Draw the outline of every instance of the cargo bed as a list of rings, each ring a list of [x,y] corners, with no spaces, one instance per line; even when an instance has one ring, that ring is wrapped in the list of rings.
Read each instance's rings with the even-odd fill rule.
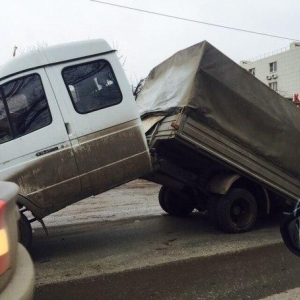
[[[161,207],[172,215],[185,216],[192,212],[195,207],[202,211],[207,210],[211,220],[226,231],[237,232],[251,230],[260,214],[269,213],[273,204],[288,202],[291,208],[298,203],[300,192],[300,156],[292,154],[292,149],[300,149],[300,111],[289,101],[272,90],[207,42],[205,41],[178,52],[151,71],[137,100],[155,170],[147,179],[163,184],[159,197]]]
[[[298,201],[300,193],[300,181],[276,168],[271,164],[250,152],[236,143],[234,143],[223,135],[214,131],[200,123],[183,113],[164,118],[150,130],[146,134],[150,149],[155,149],[158,158],[174,163],[186,170],[194,173],[195,177],[200,176],[203,171],[208,172],[203,168],[210,168],[206,165],[213,165],[214,173],[216,168],[223,171],[232,171],[240,174],[291,200]],[[195,163],[201,159],[202,165]],[[149,122],[150,117],[143,122]],[[173,173],[168,175],[176,177]],[[192,159],[194,163],[188,163]],[[158,169],[157,172],[164,172]],[[203,166],[205,160],[207,164]]]

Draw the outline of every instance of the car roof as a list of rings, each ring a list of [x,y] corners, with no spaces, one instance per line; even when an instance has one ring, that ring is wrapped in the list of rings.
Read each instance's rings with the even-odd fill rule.
[[[31,51],[22,55],[15,57],[0,67],[0,79],[4,79],[8,77],[19,73],[49,65],[55,64],[80,58],[99,55],[99,54],[114,51],[106,41],[102,39],[96,39],[94,40],[90,40],[75,42],[41,48],[36,50]]]

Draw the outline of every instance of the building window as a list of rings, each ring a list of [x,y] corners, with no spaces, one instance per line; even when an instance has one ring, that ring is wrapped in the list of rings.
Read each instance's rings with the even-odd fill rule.
[[[68,67],[63,70],[63,77],[68,89],[75,109],[78,113],[83,114],[119,104],[122,100],[122,95],[115,76],[109,63],[105,59],[69,67]]]
[[[52,122],[50,111],[40,76],[37,74],[33,74],[28,76],[17,79],[0,86],[1,93],[0,104],[0,143],[3,143],[14,138],[19,137],[37,130],[48,125]]]
[[[269,87],[275,91],[277,91],[277,82],[271,82],[270,84],[269,82]]]
[[[270,69],[270,72],[276,72],[277,70],[277,62],[276,61],[269,64]]]
[[[251,74],[255,76],[255,68],[252,68],[248,70]]]

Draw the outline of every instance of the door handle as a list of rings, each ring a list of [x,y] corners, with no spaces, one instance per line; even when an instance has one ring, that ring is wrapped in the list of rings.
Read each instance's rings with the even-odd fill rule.
[[[68,134],[69,136],[71,133],[71,128],[70,123],[65,123],[65,127]]]
[[[69,137],[70,138],[75,137],[75,135],[73,131],[70,123],[65,123],[66,130]]]

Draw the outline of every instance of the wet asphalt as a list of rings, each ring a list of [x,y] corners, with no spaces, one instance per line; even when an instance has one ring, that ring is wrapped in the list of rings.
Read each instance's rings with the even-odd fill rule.
[[[201,258],[196,258],[122,272],[97,276],[61,283],[46,285],[37,288],[34,300],[61,299],[132,299],[249,299],[260,299],[267,296],[272,295],[300,286],[300,259],[290,253],[283,244],[275,244],[242,251],[240,252]]]
[[[159,209],[157,202],[158,187],[138,181],[93,198],[82,201],[45,219],[46,225],[50,225],[48,238],[40,227],[36,227],[31,252],[36,272],[36,287],[35,300],[58,299],[214,299],[259,299],[278,294],[281,300],[282,292],[300,287],[300,259],[289,252],[283,244],[279,232],[279,218],[260,221],[252,232],[236,235],[226,234],[211,226],[205,216],[195,213],[188,218],[180,219],[168,216]],[[292,290],[294,295],[299,290]]]

